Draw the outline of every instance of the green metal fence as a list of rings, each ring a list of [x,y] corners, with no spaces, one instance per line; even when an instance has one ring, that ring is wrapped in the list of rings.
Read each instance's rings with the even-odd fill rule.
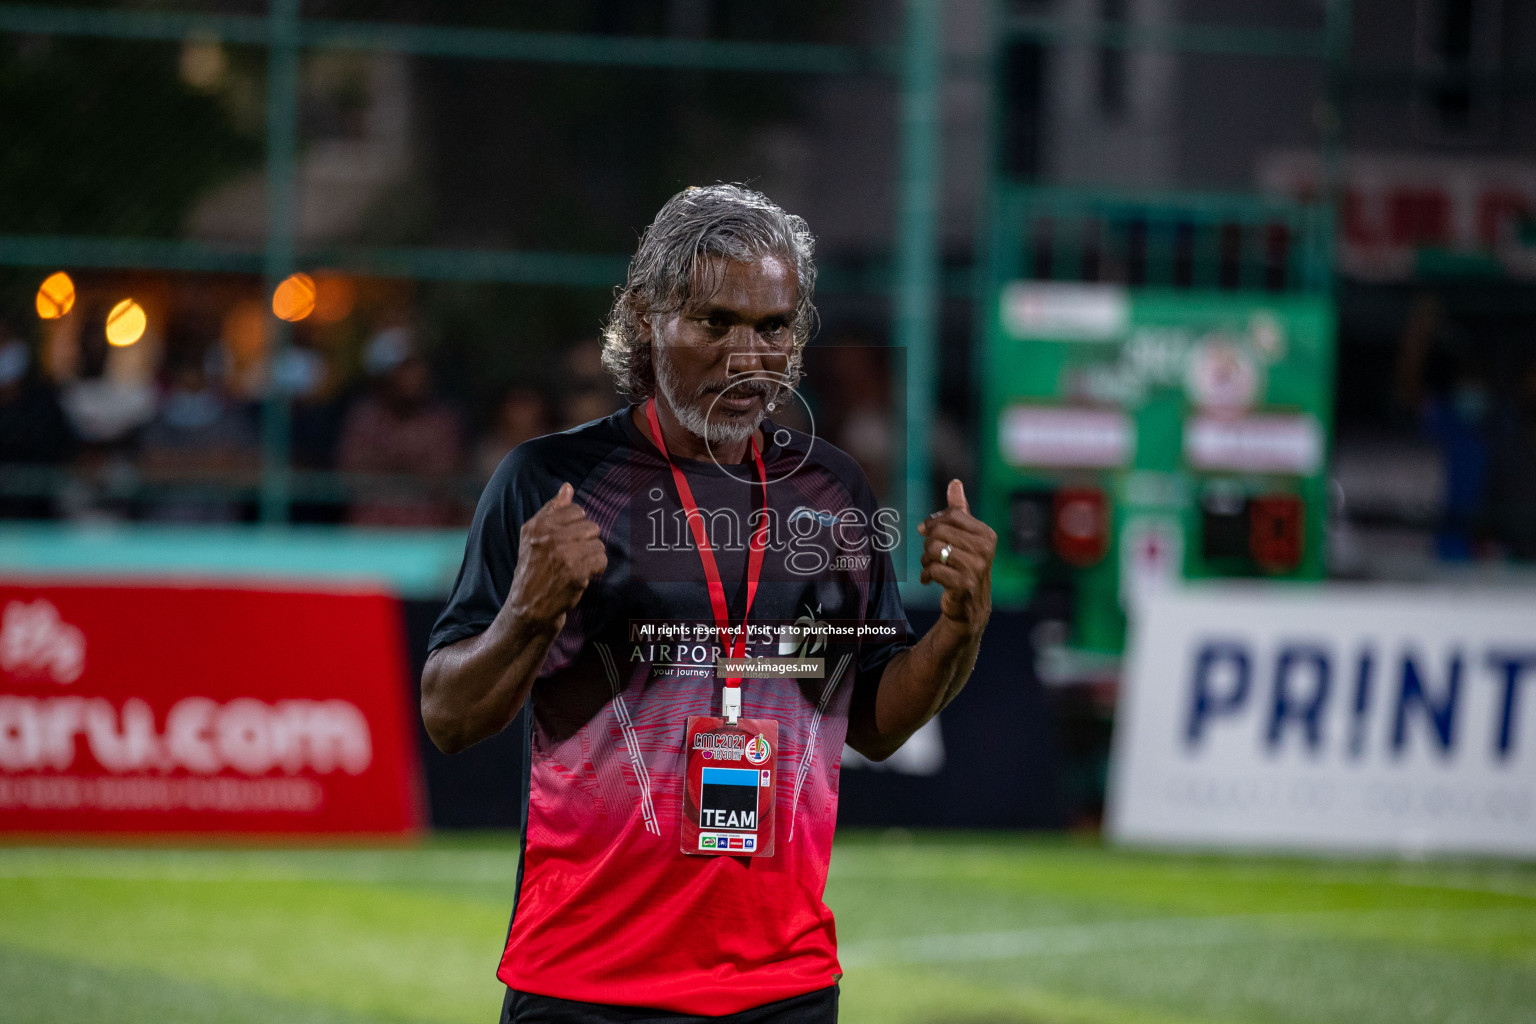
[[[1333,284],[1331,214],[1326,206],[1244,194],[1157,193],[1020,186],[999,187],[993,199],[991,264],[996,279],[1103,281],[1134,286],[1243,289],[1278,291],[1328,291]]]
[[[0,231],[0,267],[261,274],[267,295],[295,270],[316,270],[425,280],[604,289],[621,282],[628,253],[362,244],[301,248],[295,232],[301,58],[313,51],[348,51],[450,60],[636,70],[828,76],[870,74],[888,77],[901,97],[898,242],[890,275],[877,273],[883,291],[894,277],[894,344],[905,349],[914,371],[932,365],[939,277],[935,238],[942,35],[939,0],[904,0],[905,30],[896,48],[646,36],[592,35],[306,17],[298,0],[269,0],[264,15],[113,7],[0,4],[0,34],[39,42],[93,40],[116,48],[202,40],[251,51],[260,60],[263,88],[260,145],[265,183],[264,239],[259,246],[196,241],[165,230],[131,236],[112,232]],[[263,461],[257,486],[263,522],[283,523],[296,496],[345,493],[345,479],[296,473],[290,468],[288,402],[274,392],[264,403],[262,422]],[[911,372],[898,414],[906,424],[907,441],[897,479],[925,480],[928,419],[933,405],[932,373]],[[267,337],[278,352],[289,342],[290,326],[272,317]],[[9,478],[11,489],[55,485],[45,473]],[[906,489],[914,500],[927,493],[926,485]],[[840,275],[835,266],[827,277],[834,288]]]

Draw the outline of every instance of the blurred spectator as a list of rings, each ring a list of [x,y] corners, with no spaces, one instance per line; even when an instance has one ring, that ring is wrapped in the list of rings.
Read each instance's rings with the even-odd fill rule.
[[[346,396],[341,386],[342,381],[333,364],[325,355],[308,348],[290,346],[279,355],[272,370],[271,383],[277,393],[291,401],[290,452],[293,466],[300,469],[327,470],[335,467],[339,441],[346,411]]]
[[[1417,417],[1421,432],[1439,449],[1444,481],[1440,517],[1435,539],[1437,557],[1452,562],[1472,559],[1476,545],[1486,535],[1489,452],[1492,423],[1489,381],[1467,350],[1466,340],[1452,335],[1439,299],[1425,294],[1415,301],[1402,340],[1397,376],[1398,399],[1404,409]],[[1426,380],[1432,355],[1449,361],[1434,388]]]
[[[1522,560],[1536,560],[1536,361],[1526,367],[1513,400],[1501,418],[1493,447],[1489,497],[1490,515],[1495,529],[1512,557]]]
[[[79,443],[75,463],[76,474],[59,494],[58,503],[63,516],[74,522],[117,522],[129,518],[137,476],[131,447],[139,430],[156,415],[156,392],[153,380],[154,352],[146,347],[152,343],[146,338],[126,348],[110,348],[105,337],[106,309],[100,307],[87,317],[78,339],[77,363],[71,366],[72,377],[60,387],[60,403]]]
[[[345,388],[333,358],[310,348],[294,345],[283,350],[274,362],[270,379],[275,392],[290,401],[290,459],[295,470],[327,472],[336,468],[338,446],[351,395]],[[297,500],[291,507],[291,521],[298,523],[339,523],[346,520],[345,508],[332,502]]]
[[[180,522],[228,522],[241,518],[241,502],[216,489],[253,485],[261,457],[257,438],[249,418],[219,387],[212,368],[217,364],[212,352],[174,352],[169,368],[170,382],[157,416],[143,431],[140,447],[140,467],[146,481],[161,495],[146,501],[144,517],[154,520]]]
[[[852,456],[864,471],[876,496],[883,499],[888,495],[893,448],[891,433],[892,410],[888,353],[857,338],[844,342],[836,342],[826,348],[820,365],[825,373],[824,386],[831,389],[824,397],[823,422],[817,425],[832,443]]]
[[[938,409],[931,425],[929,440],[931,460],[932,487],[937,493],[934,508],[941,501],[949,480],[958,478],[964,481],[968,493],[973,489],[976,473],[972,439],[959,415],[955,411]]]
[[[615,391],[612,378],[603,367],[601,360],[601,342],[596,339],[588,339],[577,343],[568,351],[564,364],[566,378],[559,418],[558,429],[565,430],[607,416],[620,407],[622,401]]]
[[[561,428],[566,429],[608,416],[619,407],[618,401],[611,391],[605,393],[589,390],[584,390],[567,396],[563,408]]]
[[[463,506],[450,492],[453,477],[464,467],[464,449],[459,419],[454,410],[434,396],[430,367],[408,328],[396,327],[381,331],[369,342],[364,363],[374,382],[374,392],[356,402],[347,413],[341,432],[338,467],[348,473],[413,476],[413,481],[376,481],[357,489],[361,496],[351,504],[348,520],[357,525],[408,527],[441,527],[459,524],[463,517]]]
[[[477,445],[474,456],[474,469],[481,480],[488,480],[507,453],[524,442],[549,431],[548,407],[543,392],[527,387],[513,385],[503,393],[495,408],[489,431]]]
[[[0,323],[0,468],[26,466],[57,467],[72,456],[75,439],[52,385],[39,375],[31,372],[31,353],[26,343],[12,335],[6,325]],[[53,498],[45,493],[0,493],[0,518],[49,518],[56,514]],[[28,490],[34,490],[47,482],[40,479],[20,482],[29,484]],[[20,475],[14,468],[4,475],[18,480]]]
[[[154,417],[156,412],[155,390],[152,382],[135,374],[116,371],[125,361],[111,358],[114,354],[106,342],[104,330],[88,327],[80,336],[80,375],[63,386],[61,403],[77,436],[93,451],[115,448],[125,443],[135,431]],[[104,325],[106,316],[102,315],[92,319]]]

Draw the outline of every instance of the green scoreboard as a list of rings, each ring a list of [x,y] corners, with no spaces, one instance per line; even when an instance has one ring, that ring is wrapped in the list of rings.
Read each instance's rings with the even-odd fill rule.
[[[982,368],[982,513],[1000,534],[993,589],[999,603],[1026,603],[1040,586],[1060,587],[1072,595],[1071,647],[1117,653],[1124,643],[1125,610],[1146,592],[1181,578],[1234,577],[1313,579],[1322,577],[1335,324],[1332,302],[1317,293],[1142,288],[1092,283],[1012,281],[995,289]]]

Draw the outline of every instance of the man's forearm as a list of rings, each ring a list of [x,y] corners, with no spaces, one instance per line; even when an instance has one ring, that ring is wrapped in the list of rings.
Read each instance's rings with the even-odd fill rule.
[[[422,717],[432,741],[446,753],[456,753],[498,732],[510,722],[527,699],[549,649],[565,620],[563,615],[550,622],[519,614],[505,606],[490,629],[438,650],[429,657],[422,678]]]
[[[873,703],[859,719],[850,723],[850,743],[860,752],[879,760],[889,756],[955,698],[969,679],[979,651],[981,631],[972,632],[942,616],[917,644],[893,658],[882,674]]]

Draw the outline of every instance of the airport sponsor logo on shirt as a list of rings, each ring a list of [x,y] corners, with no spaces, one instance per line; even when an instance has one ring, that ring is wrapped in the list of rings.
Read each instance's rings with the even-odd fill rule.
[[[631,645],[630,662],[644,662],[649,664],[653,675],[689,677],[714,677],[716,661],[725,655],[724,648],[720,644],[680,643],[636,643]]]
[[[647,665],[653,678],[709,678],[742,675],[749,677],[823,679],[825,653],[831,644],[881,644],[901,640],[907,633],[906,623],[896,620],[822,619],[819,605],[814,613],[808,610],[795,620],[781,619],[749,622],[745,628],[745,648],[730,656],[727,651],[743,638],[740,623],[731,631],[724,631],[713,622],[682,620],[630,619],[627,639],[629,652],[624,661]]]

